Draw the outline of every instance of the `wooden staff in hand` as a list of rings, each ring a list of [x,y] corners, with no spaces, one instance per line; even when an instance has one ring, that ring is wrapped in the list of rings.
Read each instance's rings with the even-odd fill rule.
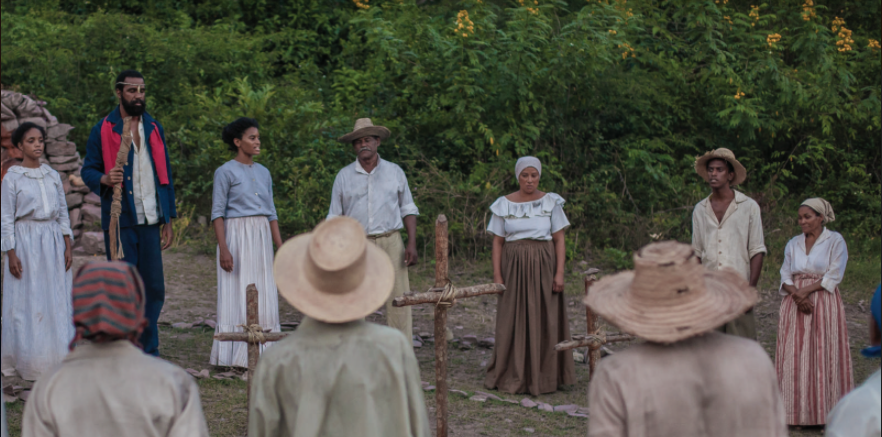
[[[114,168],[110,170],[111,173],[118,172],[118,184],[113,176],[111,179],[114,183],[110,215],[109,234],[110,241],[109,243],[111,260],[118,260],[124,257],[122,242],[120,238],[119,219],[121,213],[122,191],[123,179],[122,175],[124,167],[128,161],[128,155],[130,151],[133,137],[131,129],[132,117],[125,117],[123,121],[123,125],[120,146],[117,156]]]

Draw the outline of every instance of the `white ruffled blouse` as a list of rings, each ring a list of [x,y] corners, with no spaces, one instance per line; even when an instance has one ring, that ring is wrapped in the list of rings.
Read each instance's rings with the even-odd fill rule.
[[[785,258],[780,270],[781,278],[781,285],[778,292],[785,297],[788,293],[782,289],[784,284],[794,285],[793,276],[799,274],[823,275],[821,286],[827,291],[833,293],[843,279],[847,264],[848,254],[845,240],[839,233],[825,228],[807,255],[806,251],[805,234],[801,234],[791,239],[785,247]]]
[[[38,168],[27,168],[20,166],[14,166],[9,169],[2,182],[2,212],[0,212],[0,237],[2,237],[2,251],[7,251],[15,248],[15,222],[21,220],[44,221],[56,221],[60,227],[63,235],[72,236],[69,217],[64,190],[59,174],[47,164],[43,164]]]
[[[490,207],[492,215],[487,231],[497,236],[504,237],[506,241],[514,241],[524,239],[547,241],[552,240],[552,234],[568,227],[570,224],[562,208],[565,201],[562,197],[554,193],[546,193],[542,198],[527,202],[512,202],[504,196],[498,198]]]

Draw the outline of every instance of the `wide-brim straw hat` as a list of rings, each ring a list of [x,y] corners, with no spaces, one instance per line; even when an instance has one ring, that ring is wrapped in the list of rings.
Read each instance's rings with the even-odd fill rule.
[[[343,323],[363,318],[380,308],[391,294],[394,283],[394,269],[389,256],[376,245],[368,244],[365,232],[359,222],[349,217],[336,217],[319,224],[312,232],[300,235],[286,242],[277,252],[274,264],[274,277],[280,294],[293,306],[310,318],[329,323]]]
[[[672,343],[705,333],[739,317],[756,304],[758,292],[735,270],[708,271],[698,261],[691,246],[671,241],[649,244],[634,255],[635,270],[623,272],[603,278],[590,289],[584,303],[622,331],[656,343]]]
[[[727,161],[733,166],[736,175],[731,185],[738,185],[744,182],[747,176],[746,168],[737,160],[733,152],[726,148],[720,148],[706,153],[697,159],[694,164],[696,172],[706,181],[708,181],[707,162],[713,159],[722,159]]]
[[[338,142],[348,143],[367,136],[375,136],[383,140],[387,139],[391,134],[390,130],[383,126],[374,126],[370,118],[362,118],[356,120],[353,131],[338,138]]]

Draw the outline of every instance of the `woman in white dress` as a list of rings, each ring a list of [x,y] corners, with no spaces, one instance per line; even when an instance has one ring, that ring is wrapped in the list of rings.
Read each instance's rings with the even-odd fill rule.
[[[23,161],[20,165],[11,167],[2,182],[0,221],[2,225],[2,251],[8,253],[4,265],[1,356],[3,376],[12,376],[17,373],[23,380],[34,380],[63,360],[68,351],[68,345],[74,335],[71,294],[72,287],[71,256],[72,235],[63,185],[57,172],[38,160],[43,156],[45,131],[34,123],[23,123],[13,134],[12,143],[23,152]]]
[[[259,126],[256,120],[242,117],[227,125],[223,131],[223,141],[238,155],[215,171],[211,216],[217,240],[218,305],[216,333],[242,332],[240,325],[246,325],[246,287],[253,283],[257,287],[259,299],[259,322],[263,331],[280,332],[278,296],[273,274],[274,244],[279,248],[282,244],[273,197],[271,175],[265,167],[252,161],[260,152]],[[210,363],[217,366],[248,367],[247,342],[220,342],[215,340],[212,347]],[[268,345],[261,345],[261,352]]]

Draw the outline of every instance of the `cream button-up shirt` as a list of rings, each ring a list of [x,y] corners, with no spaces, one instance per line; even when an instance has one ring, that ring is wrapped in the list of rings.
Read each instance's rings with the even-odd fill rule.
[[[143,123],[143,118],[141,118],[138,125],[140,140],[140,144],[136,146],[133,140],[133,169],[132,176],[133,196],[138,223],[139,224],[153,225],[159,222],[156,191],[152,159],[145,135]]]
[[[359,220],[368,235],[381,235],[403,228],[403,218],[409,215],[419,215],[418,209],[414,202],[405,174],[399,166],[380,158],[376,167],[369,173],[356,161],[342,169],[337,175],[333,186],[331,202],[327,219],[337,216],[346,216]]]
[[[759,205],[754,200],[735,190],[735,199],[730,203],[722,221],[718,221],[711,204],[709,196],[695,206],[693,213],[693,222],[692,245],[695,252],[707,269],[714,271],[727,267],[734,269],[743,275],[746,280],[750,280],[750,260],[759,253],[766,253]]]

